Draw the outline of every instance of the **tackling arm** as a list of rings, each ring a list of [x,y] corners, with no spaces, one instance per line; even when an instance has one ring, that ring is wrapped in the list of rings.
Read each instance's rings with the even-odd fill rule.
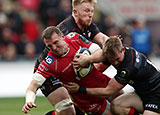
[[[125,86],[121,84],[116,81],[115,78],[112,78],[106,88],[86,88],[86,89],[87,94],[103,97],[109,97],[115,94],[121,90],[121,89]]]
[[[82,87],[80,86],[76,83],[71,82],[67,84],[64,84],[64,85],[67,89],[69,92],[77,92],[85,94],[88,94],[100,97],[108,97],[112,96],[116,94],[118,94],[118,92],[125,86],[121,84],[116,81],[115,78],[112,78],[109,82],[109,83],[106,88],[88,88]],[[123,93],[122,91],[121,95]]]
[[[101,46],[103,46],[103,45],[108,38],[109,40],[109,37],[101,32],[100,32],[92,39]]]
[[[100,49],[97,50],[92,54],[88,56],[80,54],[76,55],[78,58],[77,59],[73,59],[73,63],[72,61],[73,64],[74,69],[75,68],[79,68],[84,67],[89,63],[97,63],[103,61],[105,59],[103,53],[104,52]]]

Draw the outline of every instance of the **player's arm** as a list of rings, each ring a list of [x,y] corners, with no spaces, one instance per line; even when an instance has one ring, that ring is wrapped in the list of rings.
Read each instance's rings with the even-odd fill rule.
[[[45,56],[46,58],[49,51],[49,50],[46,46],[45,48],[36,61],[35,65],[34,66],[34,74],[38,68],[39,64],[43,61],[44,58],[45,60]]]
[[[106,88],[86,88],[86,93],[92,95],[103,97],[109,97],[113,95],[118,93],[118,92],[125,86],[121,84],[116,81],[115,78],[112,78]],[[82,92],[83,94],[83,91]]]
[[[103,62],[101,61],[105,60],[105,58],[103,54],[103,51],[100,49],[97,50],[90,55],[88,56],[80,54],[76,55],[78,58],[77,59],[73,59],[73,67],[77,68],[84,67],[89,63],[94,63]]]
[[[103,46],[103,45],[108,38],[109,40],[109,37],[101,32],[100,32],[93,38],[93,42],[94,41],[101,46]]]
[[[109,82],[109,83],[106,88],[88,88],[82,87],[75,83],[71,82],[66,85],[66,84],[64,85],[67,89],[69,92],[77,92],[85,94],[88,94],[100,97],[108,97],[113,96],[113,95],[118,93],[118,92],[125,86],[121,84],[116,81],[115,78],[112,78]]]
[[[27,89],[26,94],[26,102],[24,106],[23,105],[22,110],[24,113],[28,113],[31,109],[31,108],[36,107],[38,106],[34,103],[36,97],[36,93],[39,87],[44,83],[45,79],[44,77],[37,73],[36,72],[33,76],[33,79],[30,83],[30,84]]]

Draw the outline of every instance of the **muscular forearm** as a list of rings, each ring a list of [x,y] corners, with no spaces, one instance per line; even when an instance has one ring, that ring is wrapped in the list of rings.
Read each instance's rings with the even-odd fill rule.
[[[28,88],[27,87],[26,96],[26,102],[33,102],[33,104],[36,96],[36,93],[39,87],[39,85],[33,80],[32,80]]]
[[[95,63],[102,62],[104,59],[103,51],[104,50],[100,49],[98,50],[93,53],[91,53],[93,54],[89,56],[89,62],[91,63]]]
[[[100,97],[109,97],[113,95],[118,93],[124,86],[125,85],[122,85],[116,82],[114,78],[112,78],[109,82],[106,88],[89,88],[79,87],[79,90],[77,90],[81,93],[88,94]]]
[[[113,94],[109,92],[107,92],[105,88],[86,88],[86,90],[87,94],[94,95],[95,96],[108,98],[109,97]]]

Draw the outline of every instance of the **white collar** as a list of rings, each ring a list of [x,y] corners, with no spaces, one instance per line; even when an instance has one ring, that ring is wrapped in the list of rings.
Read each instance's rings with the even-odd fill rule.
[[[62,57],[66,56],[70,50],[69,46],[68,49],[66,53],[61,56]]]

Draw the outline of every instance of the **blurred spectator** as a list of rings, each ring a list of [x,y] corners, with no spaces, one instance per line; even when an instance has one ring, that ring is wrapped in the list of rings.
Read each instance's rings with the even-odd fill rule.
[[[39,6],[40,0],[20,0],[18,1],[22,4],[20,5],[23,5],[23,7],[29,10],[37,11],[39,8]]]
[[[159,40],[155,40],[154,43],[153,47],[154,53],[154,55],[160,57],[160,38]]]
[[[16,49],[16,45],[14,44],[13,37],[13,33],[11,29],[7,27],[5,27],[4,29],[3,27],[2,33],[0,46],[0,50],[1,58],[5,60],[11,61],[15,60],[17,52]]]
[[[109,36],[119,35],[119,30],[117,26],[113,25],[109,27],[106,29],[105,35],[106,34]]]
[[[109,29],[115,28],[116,27],[113,16],[111,14],[107,14],[104,18],[104,22],[103,27],[104,25],[103,29],[105,30],[106,33]]]
[[[61,0],[61,1],[57,10],[58,10],[57,17],[57,23],[59,23],[66,18],[71,15],[72,12],[71,7],[72,7],[71,4],[71,0]]]
[[[30,59],[30,60],[35,58],[36,56],[36,49],[34,44],[32,43],[27,43],[25,46],[25,50],[24,48],[26,59]]]
[[[24,26],[23,27],[24,34],[26,35],[27,41],[28,42],[30,42],[35,43],[39,36],[39,24],[37,20],[39,20],[37,18],[37,14],[36,13],[32,11],[28,11],[28,14],[25,18],[23,22]]]
[[[149,55],[151,52],[151,36],[149,28],[146,27],[146,20],[144,15],[140,15],[136,18],[135,23],[133,29],[131,33],[132,47],[133,47],[140,52],[144,53],[146,56],[150,56]]]
[[[45,27],[50,25],[54,25],[58,24],[57,21],[57,16],[56,18],[57,13],[61,13],[57,10],[59,5],[59,4],[61,0],[40,0],[39,15],[42,22]]]
[[[10,26],[10,27],[12,30],[13,31],[18,35],[22,33],[23,32],[22,27],[23,29],[23,24],[22,19],[19,12],[21,10],[20,3],[19,5],[18,1],[14,1],[16,2],[13,2],[12,9],[8,14],[8,21],[7,25]]]
[[[7,23],[8,18],[7,17],[6,13],[3,11],[3,5],[1,1],[0,2],[0,38],[2,38],[2,32],[3,28]],[[0,44],[2,41],[2,39],[0,39]]]
[[[6,47],[6,49],[4,53],[4,60],[9,61],[15,61],[17,56],[17,52],[15,44],[11,43],[9,43]]]
[[[101,21],[100,19],[98,24],[100,25],[100,29],[101,28],[103,33],[109,36],[111,36],[119,34],[119,28],[116,26],[115,21],[112,15],[110,14],[105,15],[101,14]]]
[[[127,23],[125,23],[125,24],[121,26],[119,30],[120,30],[120,34],[123,39],[123,43],[129,46],[131,46],[131,37],[130,39],[131,33],[131,25],[130,25]]]

